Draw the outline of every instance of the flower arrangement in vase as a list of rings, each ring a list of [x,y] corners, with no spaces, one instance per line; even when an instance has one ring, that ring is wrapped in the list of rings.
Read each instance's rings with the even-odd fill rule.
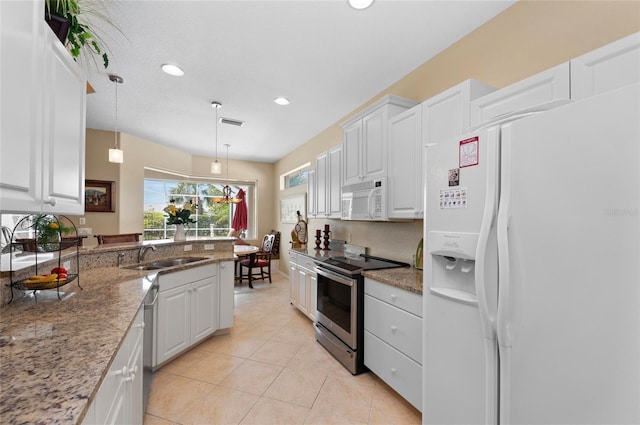
[[[182,207],[176,207],[175,203],[175,199],[170,199],[170,204],[162,210],[167,213],[166,219],[168,225],[176,225],[176,232],[173,240],[186,240],[186,233],[184,227],[192,223],[196,223],[196,221],[190,217],[195,207],[195,206],[191,200],[187,201]]]

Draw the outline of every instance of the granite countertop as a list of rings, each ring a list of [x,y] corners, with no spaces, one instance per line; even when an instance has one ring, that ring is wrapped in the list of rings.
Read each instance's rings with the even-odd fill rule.
[[[65,294],[62,301],[54,297],[39,297],[36,304],[32,297],[25,296],[0,307],[0,423],[80,423],[93,399],[156,275],[233,259],[233,254],[228,252],[216,253],[210,252],[207,260],[160,270],[140,271],[115,267],[100,267],[80,272],[80,289],[76,280],[60,288]],[[55,290],[45,292],[55,294]]]
[[[382,283],[397,287],[403,289],[422,295],[423,291],[423,272],[413,267],[404,267],[398,268],[364,271],[363,276],[376,280]],[[344,255],[344,251],[305,249],[291,249],[289,250],[304,255],[313,259],[318,259],[336,256],[340,256]]]
[[[399,268],[364,271],[363,275],[367,278],[412,292],[422,295],[423,293],[423,272],[413,267],[405,267]]]

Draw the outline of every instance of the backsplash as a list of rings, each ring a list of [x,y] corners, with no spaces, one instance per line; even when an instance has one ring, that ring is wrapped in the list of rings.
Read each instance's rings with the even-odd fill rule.
[[[181,242],[165,242],[142,243],[129,246],[119,245],[88,248],[81,248],[78,257],[74,249],[68,250],[61,255],[60,263],[71,262],[70,270],[78,270],[76,261],[80,262],[80,276],[84,270],[106,267],[116,267],[118,263],[118,256],[124,254],[120,264],[124,266],[138,264],[138,254],[141,247],[150,246],[155,246],[157,250],[147,250],[144,260],[146,262],[185,255],[199,254],[204,255],[223,252],[233,252],[233,240],[205,240],[199,241],[192,240]],[[3,270],[0,274],[0,310],[7,304],[11,297],[11,273]],[[14,281],[25,279],[36,273],[36,266],[34,265],[13,272]],[[39,264],[37,273],[46,274],[53,268],[59,266],[57,257]],[[212,245],[216,246],[214,250],[205,249],[205,245]],[[191,249],[187,251],[183,248],[191,246]]]

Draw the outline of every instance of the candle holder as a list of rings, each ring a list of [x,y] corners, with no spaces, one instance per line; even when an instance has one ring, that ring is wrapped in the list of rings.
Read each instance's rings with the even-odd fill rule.
[[[315,249],[318,250],[322,249],[321,246],[322,242],[321,241],[321,235],[319,229],[316,234],[316,237],[315,242],[316,246]]]
[[[327,230],[325,230],[324,233],[323,242],[324,246],[323,250],[330,250],[329,246],[330,244],[330,234],[331,232]]]

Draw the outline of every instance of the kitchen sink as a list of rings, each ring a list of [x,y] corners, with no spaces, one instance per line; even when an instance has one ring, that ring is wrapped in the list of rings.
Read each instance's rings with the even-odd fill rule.
[[[131,266],[127,266],[123,268],[129,269],[138,270],[157,270],[175,266],[188,264],[208,259],[208,257],[180,257],[176,258],[172,258],[154,261],[149,263]]]

